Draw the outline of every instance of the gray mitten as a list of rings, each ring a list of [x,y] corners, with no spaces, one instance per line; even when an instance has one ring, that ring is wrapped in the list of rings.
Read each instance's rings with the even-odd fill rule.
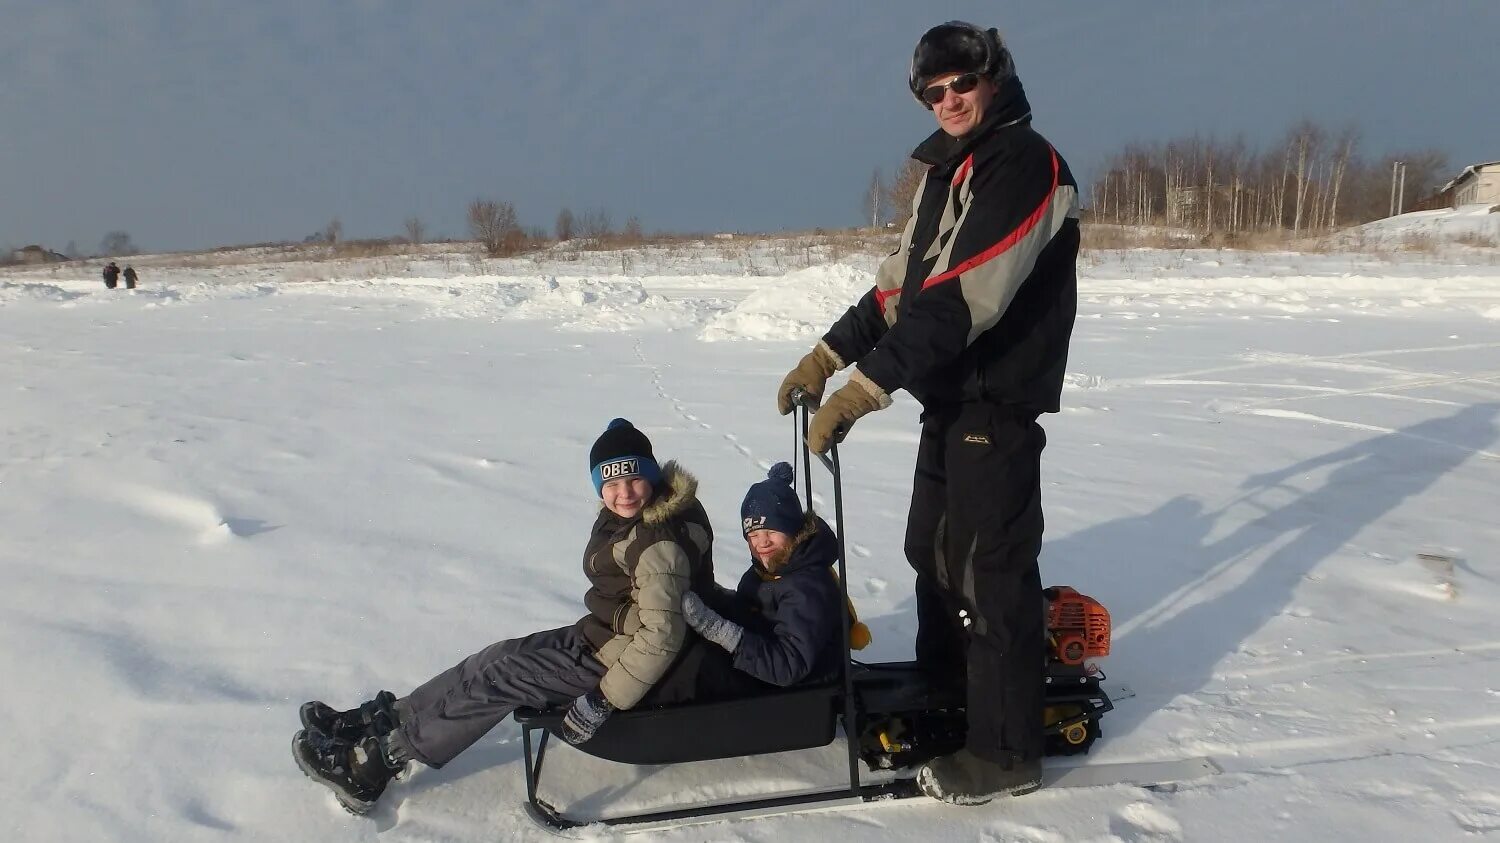
[[[697,594],[688,590],[682,597],[682,608],[685,619],[689,626],[705,639],[714,643],[732,654],[739,645],[743,632],[742,626],[726,619],[705,604]]]

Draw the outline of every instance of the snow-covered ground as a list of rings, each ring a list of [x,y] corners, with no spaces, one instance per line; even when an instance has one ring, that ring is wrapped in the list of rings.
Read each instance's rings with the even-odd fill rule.
[[[439,257],[383,275],[309,263],[153,269],[136,292],[104,291],[91,266],[0,273],[0,426],[0,665],[9,724],[0,823],[15,840],[513,840],[542,838],[524,817],[518,730],[508,722],[443,771],[418,770],[368,819],[351,818],[295,769],[287,749],[302,699],[351,704],[384,687],[403,692],[487,642],[575,620],[584,583],[578,559],[594,506],[585,468],[587,446],[612,416],[628,416],[699,476],[718,535],[719,580],[733,582],[745,560],[733,526],[744,487],[790,451],[790,431],[771,406],[774,386],[822,328],[868,286],[876,257],[857,253],[828,264],[789,249],[729,258],[706,250],[488,264]],[[1090,761],[1213,757],[1226,772],[1161,793],[1123,787],[1045,792],[980,808],[904,805],[677,830],[665,840],[1445,840],[1500,833],[1500,521],[1500,263],[1491,249],[1441,258],[1134,250],[1087,255],[1064,412],[1047,418],[1045,581],[1076,586],[1110,606],[1117,630],[1106,689],[1120,698]],[[876,638],[865,659],[909,658],[914,621],[909,572],[900,551],[915,440],[916,406],[905,398],[860,422],[844,447],[852,594]],[[636,804],[839,781],[838,747],[822,752],[646,770],[606,765],[562,748],[549,759],[548,779],[585,809],[615,798]]]

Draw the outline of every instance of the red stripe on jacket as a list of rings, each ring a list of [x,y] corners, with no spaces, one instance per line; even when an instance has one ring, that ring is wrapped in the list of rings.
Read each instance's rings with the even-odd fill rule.
[[[973,155],[969,154],[959,168],[951,181],[951,186],[956,187],[961,184],[972,168],[973,164]]]
[[[1058,187],[1059,181],[1059,162],[1055,149],[1049,149],[1052,166],[1052,178],[1051,187],[1043,200],[1017,228],[1000,241],[945,273],[927,279],[923,284],[922,289],[950,280],[1001,255],[1019,242],[1039,224]]]

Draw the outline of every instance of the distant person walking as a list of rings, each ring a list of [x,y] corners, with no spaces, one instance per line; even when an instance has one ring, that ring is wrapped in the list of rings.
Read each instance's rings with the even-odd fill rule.
[[[138,277],[136,272],[131,265],[127,265],[123,272],[123,276],[125,283],[127,289],[135,289],[137,285],[137,281]]]
[[[103,279],[105,284],[108,289],[116,289],[121,269],[112,260],[103,268]]]

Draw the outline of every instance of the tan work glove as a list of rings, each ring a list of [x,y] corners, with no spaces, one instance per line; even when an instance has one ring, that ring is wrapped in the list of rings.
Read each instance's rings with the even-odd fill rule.
[[[843,366],[842,362],[828,347],[824,342],[820,341],[813,351],[804,356],[793,370],[783,380],[777,392],[777,404],[780,414],[786,415],[794,409],[791,393],[799,387],[814,398],[820,397],[829,377]]]
[[[849,382],[832,394],[828,400],[816,413],[810,422],[806,443],[816,453],[822,454],[835,442],[841,440],[856,420],[871,412],[889,407],[893,401],[882,389],[856,369],[850,378]]]

